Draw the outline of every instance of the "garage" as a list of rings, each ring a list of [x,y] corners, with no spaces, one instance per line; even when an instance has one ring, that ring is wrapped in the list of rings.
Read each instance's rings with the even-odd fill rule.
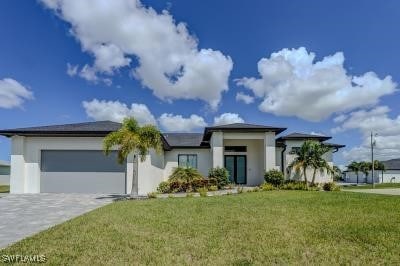
[[[120,164],[117,161],[117,151],[112,152],[107,156],[100,150],[41,150],[40,175],[40,192],[45,193],[95,193],[118,194],[124,194],[126,191],[126,163]]]

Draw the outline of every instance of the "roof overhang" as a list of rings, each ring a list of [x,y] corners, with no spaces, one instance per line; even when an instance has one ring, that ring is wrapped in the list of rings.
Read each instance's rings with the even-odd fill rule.
[[[279,134],[282,132],[286,130],[286,128],[273,127],[263,128],[237,128],[239,127],[231,128],[226,128],[210,127],[206,127],[204,130],[203,141],[209,141],[213,132],[219,132],[240,133],[255,133],[274,132],[275,134]]]

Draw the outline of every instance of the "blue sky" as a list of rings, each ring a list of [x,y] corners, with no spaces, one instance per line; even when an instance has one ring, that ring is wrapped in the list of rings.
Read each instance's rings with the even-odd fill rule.
[[[62,0],[40,2],[18,0],[0,2],[0,120],[0,129],[62,123],[71,123],[106,118],[118,120],[113,109],[122,114],[130,111],[135,114],[142,112],[165,131],[176,129],[181,125],[191,131],[200,131],[205,124],[213,125],[216,117],[229,113],[222,121],[236,121],[241,118],[245,122],[288,127],[287,133],[297,131],[309,133],[315,132],[333,136],[333,142],[347,144],[345,151],[337,153],[335,160],[340,165],[348,160],[367,158],[367,135],[370,130],[378,132],[378,156],[382,159],[400,157],[400,122],[398,105],[400,97],[397,84],[400,80],[400,56],[398,50],[400,43],[400,1],[281,1],[201,1],[145,1],[134,10],[143,11],[143,24],[140,17],[127,27],[125,35],[103,37],[101,31],[81,17],[88,18],[107,28],[109,17],[95,16],[90,8],[80,17],[69,16],[72,8],[64,5]],[[280,71],[261,76],[256,64],[263,58],[267,59],[266,70],[271,69],[271,62],[278,62],[281,71],[288,61],[304,58],[304,51],[299,47],[305,47],[306,55],[315,54],[314,63],[339,52],[344,55],[344,64],[340,64],[340,54],[327,63],[326,72],[309,75],[298,77],[292,73],[284,76],[294,80],[285,90]],[[185,72],[191,68],[196,73],[180,86],[172,80],[187,75],[177,70],[169,85],[164,88],[152,66],[160,63],[160,69],[168,69],[173,64],[165,59],[173,54],[176,47],[190,52],[177,54]],[[116,47],[124,52],[121,58],[130,62],[103,63],[95,53],[99,43]],[[2,103],[2,90],[12,93],[15,83],[10,84],[11,78],[25,89],[18,103]],[[156,39],[158,30],[167,32],[183,21],[189,33],[176,34],[169,42]],[[363,85],[357,86],[348,81],[350,87],[344,90],[336,80],[361,76],[371,71],[377,76],[363,78]],[[9,160],[10,146],[9,140],[2,137],[0,141],[0,159]],[[161,18],[162,10],[168,10],[172,23],[151,24]],[[157,31],[141,43],[140,35],[135,27],[141,27],[148,32]],[[82,70],[85,65],[96,72],[93,76],[82,78]],[[138,75],[132,75],[132,70],[147,61],[148,66]],[[248,104],[236,99],[238,93],[246,94],[253,100]],[[194,48],[180,40],[181,36],[190,36],[196,44]],[[303,95],[305,103],[299,104],[290,99],[289,95]],[[328,84],[325,91],[317,88],[311,93],[310,88],[316,84]],[[205,61],[200,49],[213,49]],[[238,78],[253,77],[253,81],[248,80],[238,84]],[[136,15],[121,12],[121,17],[131,18]],[[277,56],[280,61],[273,61],[271,54],[280,52]],[[207,59],[218,59],[208,67]],[[188,54],[195,54],[194,60],[188,59]],[[149,14],[149,8],[154,8],[154,14]],[[390,74],[391,81],[383,81]],[[204,89],[195,87],[198,82]],[[347,104],[342,100],[352,98]],[[302,71],[301,63],[296,69]],[[66,72],[70,63],[70,74]],[[131,47],[131,42],[139,42]],[[315,104],[310,102],[315,96]]]

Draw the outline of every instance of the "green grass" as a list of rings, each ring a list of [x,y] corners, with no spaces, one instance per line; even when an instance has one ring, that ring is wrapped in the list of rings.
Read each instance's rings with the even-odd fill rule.
[[[9,186],[7,185],[0,185],[0,193],[8,193],[9,191]]]
[[[117,265],[128,264],[141,265],[145,264],[158,265],[194,265],[309,264],[353,264],[357,265],[400,264],[400,197],[341,192],[272,191],[248,193],[219,197],[156,199],[141,201],[120,201],[96,210],[17,243],[0,252],[0,254],[45,254],[51,264],[100,264]]]
[[[400,188],[400,183],[382,183],[380,184],[375,184],[375,188],[377,189],[388,188]],[[344,189],[372,189],[372,184],[365,184],[367,185],[351,186],[345,186]]]

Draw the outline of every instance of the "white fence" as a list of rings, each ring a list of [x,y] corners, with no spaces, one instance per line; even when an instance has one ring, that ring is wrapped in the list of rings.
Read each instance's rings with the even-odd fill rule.
[[[400,183],[400,170],[386,170],[388,171],[375,170],[374,176],[374,182],[377,183]],[[371,171],[366,175],[360,171],[358,174],[358,183],[372,183],[372,171]],[[357,183],[357,176],[355,172],[345,172],[344,174],[344,178],[345,182],[352,183]]]

